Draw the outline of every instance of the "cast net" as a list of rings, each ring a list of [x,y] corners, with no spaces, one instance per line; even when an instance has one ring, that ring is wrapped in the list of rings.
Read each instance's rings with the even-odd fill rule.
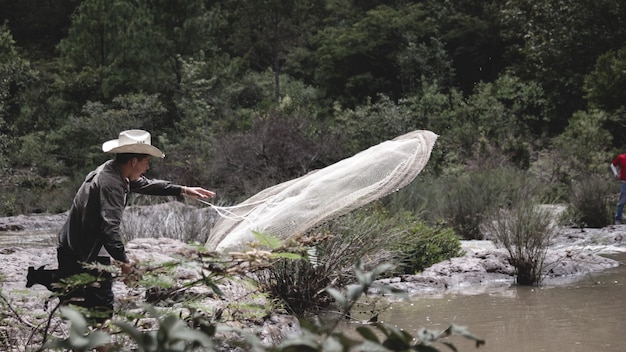
[[[305,233],[327,221],[338,217],[398,190],[413,181],[427,163],[438,135],[428,130],[416,130],[372,147],[320,170],[313,171],[303,176],[263,190],[240,204],[230,207],[213,207],[220,215],[211,232],[206,244],[207,249],[219,251],[241,249],[246,243],[255,242],[254,232],[276,236],[282,239],[287,239],[292,236]]]

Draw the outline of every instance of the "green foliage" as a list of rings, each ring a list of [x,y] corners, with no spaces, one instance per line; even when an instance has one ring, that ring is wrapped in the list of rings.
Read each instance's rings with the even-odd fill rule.
[[[416,212],[431,226],[434,233],[443,236],[442,248],[448,248],[451,255],[454,250],[454,241],[448,242],[451,238],[442,224],[453,229],[456,234],[465,239],[484,239],[484,234],[481,229],[483,222],[495,211],[501,207],[509,205],[515,199],[517,190],[525,186],[530,192],[545,193],[546,183],[529,172],[520,170],[514,167],[503,165],[499,167],[493,167],[475,170],[468,170],[458,175],[452,174],[441,176],[426,176],[416,180],[404,189],[394,194],[388,202],[388,207],[394,212],[409,211]],[[429,231],[427,226],[424,230]]]
[[[21,167],[29,167],[34,168],[38,171],[38,176],[58,175],[63,173],[63,165],[58,159],[48,157],[55,152],[57,147],[54,144],[48,143],[49,139],[44,131],[36,131],[17,138],[17,141],[21,147],[16,151],[17,161],[14,166]]]
[[[606,112],[598,110],[590,111],[578,111],[573,115],[563,133],[555,138],[555,143],[561,156],[560,163],[567,167],[571,178],[577,178],[578,175],[582,175],[609,172],[608,165],[613,156],[610,147],[612,143],[612,135],[603,127],[609,118]]]
[[[621,3],[612,0],[564,2],[560,0],[550,0],[539,3],[529,0],[517,0],[500,4],[500,16],[497,17],[501,24],[503,37],[512,44],[507,48],[508,56],[514,61],[509,67],[523,79],[539,82],[547,94],[554,108],[551,114],[550,130],[560,132],[571,114],[575,111],[584,109],[583,92],[583,79],[596,62],[597,57],[607,52],[609,48],[617,49],[623,46],[624,27],[617,24],[623,20],[626,9]]]
[[[404,6],[398,4],[365,6],[361,9],[358,3],[347,2],[342,4],[345,8],[334,8],[326,20],[326,25],[319,30],[313,39],[315,46],[312,59],[317,68],[315,72],[315,83],[325,88],[327,96],[349,107],[353,107],[380,93],[397,98],[408,94],[413,87],[420,86],[420,80],[445,80],[447,77],[439,77],[440,73],[450,74],[448,54],[442,52],[438,39],[436,13],[430,13],[424,3],[408,3]],[[400,67],[400,72],[395,71],[393,67]],[[415,53],[422,54],[415,57]]]
[[[432,227],[422,222],[407,218],[406,221],[413,224],[407,232],[403,234],[401,240],[391,246],[399,246],[394,250],[397,251],[400,262],[397,269],[404,274],[415,274],[432,265],[448,259],[462,255],[462,252],[459,239],[452,229],[443,227],[439,225]]]
[[[205,185],[232,199],[243,198],[265,187],[327,165],[377,143],[416,128],[430,129],[441,135],[428,166],[435,175],[455,174],[467,168],[481,168],[493,160],[508,161],[526,170],[540,153],[554,153],[552,146],[569,146],[580,119],[590,121],[593,145],[587,145],[587,137],[576,140],[588,153],[571,158],[595,171],[608,160],[603,153],[626,136],[620,89],[624,30],[619,24],[626,8],[616,1],[549,0],[538,5],[528,0],[488,3],[476,1],[444,2],[270,1],[262,4],[233,1],[113,1],[63,1],[55,6],[7,3],[0,39],[0,76],[5,78],[0,84],[0,179],[11,188],[10,175],[20,175],[27,169],[41,177],[81,175],[107,157],[100,154],[100,144],[128,126],[149,129],[169,158],[152,169],[154,176],[183,183]],[[549,140],[569,125],[564,144]],[[584,91],[591,108],[606,109],[585,111]],[[573,168],[569,165],[561,171],[567,175]],[[603,139],[608,130],[614,141]]]
[[[591,175],[585,175],[574,181],[571,186],[568,211],[566,216],[568,221],[580,227],[602,228],[613,223],[615,207],[617,200],[615,196],[619,189],[619,184],[611,182],[610,176],[606,175],[601,175],[593,174]]]
[[[22,131],[16,131],[15,124],[20,109],[23,104],[24,93],[30,80],[32,80],[34,75],[30,68],[30,63],[20,55],[18,49],[10,31],[4,23],[0,26],[0,176],[10,164],[13,159],[8,156],[12,149],[11,147],[14,142],[13,136]]]
[[[332,283],[336,285],[348,284],[352,279],[351,264],[360,259],[365,268],[371,268],[384,263],[392,263],[395,268],[393,273],[415,273],[433,264],[460,255],[459,239],[452,230],[440,227],[431,227],[420,221],[418,217],[409,212],[386,209],[379,204],[375,204],[339,218],[324,225],[311,234],[294,240],[296,244],[306,243],[305,248],[298,250],[304,257],[299,260],[279,260],[257,275],[259,286],[273,298],[280,300],[288,311],[300,315],[310,311],[326,308],[331,301],[322,289]]]
[[[60,310],[63,317],[71,322],[68,336],[64,339],[54,339],[48,342],[43,348],[62,349],[70,349],[77,352],[90,351],[95,348],[107,345],[111,340],[109,335],[102,331],[91,331],[85,318],[76,310],[66,307],[61,307]]]
[[[7,192],[3,192],[3,193],[0,197],[0,214],[4,216],[13,216],[19,214],[18,209],[16,205],[16,197],[12,194]]]
[[[519,171],[509,168],[478,171],[471,171],[458,176],[448,176],[445,181],[438,187],[445,187],[446,191],[443,195],[443,202],[437,212],[437,218],[446,221],[455,231],[458,235],[465,239],[483,239],[484,235],[480,229],[482,222],[493,210],[506,203],[508,197],[519,185]]]
[[[347,152],[351,155],[377,144],[413,130],[417,128],[416,122],[407,106],[396,104],[387,97],[380,95],[376,102],[360,106],[353,110],[349,109],[336,111],[335,116],[336,125],[332,128],[337,129],[336,133],[345,139],[348,148]]]
[[[60,42],[59,48],[64,59],[78,70],[78,77],[80,81],[93,82],[91,95],[98,98],[110,98],[122,93],[131,86],[136,90],[154,92],[161,83],[158,81],[168,79],[162,66],[168,62],[161,49],[165,45],[162,37],[155,28],[154,17],[143,2],[89,0],[81,2],[72,16],[72,24],[67,37]]]
[[[43,213],[59,213],[67,210],[68,206],[71,202],[74,196],[75,187],[74,182],[62,177],[43,177],[33,172],[17,172],[14,174],[5,176],[4,181],[11,186],[6,188],[0,187],[2,193],[0,196],[0,216],[9,216],[22,214]]]
[[[464,163],[480,163],[485,155],[498,154],[513,162],[521,168],[528,168],[530,161],[530,151],[532,146],[530,136],[540,134],[544,121],[545,102],[542,89],[535,83],[522,81],[517,77],[505,74],[501,76],[493,83],[480,83],[476,85],[474,92],[464,103],[459,104],[454,110],[453,119],[450,123],[450,132],[442,137],[455,147]]]
[[[29,74],[31,74],[29,62],[20,56],[18,49],[11,33],[5,24],[0,25],[0,77],[3,77],[0,81],[0,131],[5,131],[9,126],[5,124],[12,121],[7,119],[13,113],[16,113],[11,110],[17,108],[12,105],[18,101],[20,97],[19,90],[25,88]]]
[[[368,268],[393,260],[393,254],[388,248],[398,237],[407,225],[388,215],[384,210],[371,206],[351,213],[324,225],[307,236],[294,239],[295,243],[307,243],[308,250],[300,250],[306,258],[299,260],[279,260],[258,275],[259,286],[273,298],[281,301],[289,312],[300,315],[308,311],[317,310],[328,306],[330,302],[323,289],[333,282],[337,285],[342,285],[353,280],[351,267],[358,258],[368,258],[362,262]]]
[[[122,96],[116,96],[108,105],[100,102],[87,102],[82,108],[81,112],[68,118],[66,123],[57,135],[49,136],[45,142],[51,145],[58,145],[60,139],[64,140],[64,148],[54,151],[58,156],[63,158],[67,165],[86,165],[90,167],[94,167],[112,156],[102,153],[101,144],[94,145],[93,140],[105,140],[117,138],[120,131],[135,128],[151,130],[151,126],[160,125],[165,118],[166,110],[156,95],[133,94]]]
[[[143,309],[156,319],[156,327],[152,329],[143,329],[127,320],[116,320],[112,324],[120,329],[118,334],[128,337],[138,351],[146,352],[169,351],[209,351],[218,350],[216,343],[223,334],[238,334],[243,338],[236,344],[248,350],[284,352],[295,351],[327,351],[331,350],[354,351],[370,350],[393,351],[403,351],[410,350],[435,352],[440,350],[435,347],[438,343],[456,351],[455,345],[445,339],[451,336],[458,335],[475,342],[477,348],[486,342],[472,334],[466,328],[453,324],[442,332],[422,329],[414,336],[387,323],[375,322],[372,326],[362,325],[356,328],[360,339],[355,339],[354,334],[338,329],[340,322],[349,315],[353,307],[362,296],[373,290],[383,294],[391,294],[406,298],[403,292],[375,282],[375,278],[391,267],[388,265],[380,265],[367,272],[358,264],[354,266],[355,283],[347,286],[341,290],[328,287],[327,292],[335,301],[341,313],[338,317],[324,324],[318,321],[300,320],[301,333],[287,336],[281,341],[271,345],[264,343],[258,336],[244,330],[213,323],[200,315],[194,315],[188,319],[183,319],[173,314],[161,314],[154,308],[148,305],[143,305]],[[107,344],[110,340],[110,335],[102,331],[89,331],[86,321],[79,313],[68,308],[62,308],[63,317],[71,323],[69,336],[51,341],[44,347],[51,348],[66,348],[82,351]],[[109,343],[108,348],[112,351],[125,351],[125,346]]]
[[[174,351],[200,351],[213,350],[213,335],[215,331],[214,327],[205,326],[201,329],[195,330],[174,314],[168,314],[162,317],[154,308],[148,305],[142,307],[153,316],[158,319],[158,329],[145,331],[141,330],[127,321],[119,320],[112,323],[119,327],[121,331],[131,338],[132,342],[138,346],[138,351],[143,352]]]
[[[616,51],[610,51],[598,57],[593,71],[586,75],[584,87],[586,93],[585,98],[589,103],[592,108],[603,109],[610,112],[618,109],[624,107],[626,86],[626,46],[625,46]]]
[[[231,52],[247,61],[249,66],[255,70],[262,72],[268,69],[272,71],[274,80],[268,92],[272,92],[272,100],[275,104],[279,103],[284,95],[282,91],[282,74],[286,65],[293,60],[286,60],[305,43],[309,33],[308,29],[321,19],[312,15],[319,13],[323,5],[322,3],[305,1],[290,1],[270,0],[262,3],[250,2],[226,2],[228,20],[234,30],[229,36],[228,47]]]

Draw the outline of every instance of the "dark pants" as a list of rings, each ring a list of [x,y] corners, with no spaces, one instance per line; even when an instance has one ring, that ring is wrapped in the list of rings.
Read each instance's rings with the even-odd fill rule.
[[[93,282],[83,285],[76,285],[65,290],[60,296],[61,304],[72,304],[89,309],[88,319],[97,324],[102,323],[112,317],[113,311],[114,296],[112,289],[112,274],[105,271],[86,269],[73,254],[67,252],[59,247],[57,254],[59,273],[59,279],[65,279],[77,274],[88,274],[94,278]],[[96,262],[105,265],[110,265],[111,261],[109,257],[97,257]]]

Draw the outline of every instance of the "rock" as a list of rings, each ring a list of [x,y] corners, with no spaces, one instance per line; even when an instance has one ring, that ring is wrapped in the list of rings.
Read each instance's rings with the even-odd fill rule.
[[[19,231],[24,230],[24,227],[22,225],[11,223],[0,223],[0,231]]]
[[[46,230],[54,230],[54,232],[61,228],[67,217],[67,213],[63,213],[59,214],[42,214],[22,215],[0,218],[0,231],[23,231]]]
[[[462,247],[465,253],[462,257],[455,258],[433,265],[418,274],[403,276],[401,281],[389,279],[378,281],[396,288],[401,289],[412,295],[428,293],[455,292],[474,292],[496,286],[508,286],[515,283],[515,269],[508,261],[508,254],[505,249],[497,248],[491,240],[462,241]],[[600,271],[617,266],[618,262],[601,255],[617,252],[626,251],[626,244],[623,239],[626,238],[626,231],[611,226],[604,229],[583,229],[564,228],[548,250],[546,255],[544,273],[546,282],[552,282],[556,283],[555,279],[569,278],[574,279],[587,273]]]

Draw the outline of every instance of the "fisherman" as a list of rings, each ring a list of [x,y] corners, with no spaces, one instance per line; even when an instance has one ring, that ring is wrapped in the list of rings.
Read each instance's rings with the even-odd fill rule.
[[[84,263],[110,265],[112,261],[120,265],[122,273],[127,275],[133,272],[133,264],[127,255],[120,230],[123,212],[131,192],[149,195],[168,196],[178,196],[182,195],[198,198],[211,198],[215,196],[215,192],[199,187],[190,187],[173,184],[167,181],[145,178],[144,173],[148,170],[151,157],[163,158],[165,156],[159,149],[152,145],[150,133],[143,130],[127,130],[120,133],[118,139],[110,140],[101,145],[104,153],[115,153],[114,159],[107,161],[88,174],[75,196],[67,219],[58,236],[57,258],[58,262],[58,271],[50,274],[46,280],[42,267],[37,270],[29,268],[27,286],[39,283],[55,291],[52,283],[77,274],[87,273],[98,279],[95,284],[60,293],[61,304],[74,304],[88,308],[91,322],[98,326],[112,317],[114,297],[112,289],[112,273],[100,270],[84,268]]]

